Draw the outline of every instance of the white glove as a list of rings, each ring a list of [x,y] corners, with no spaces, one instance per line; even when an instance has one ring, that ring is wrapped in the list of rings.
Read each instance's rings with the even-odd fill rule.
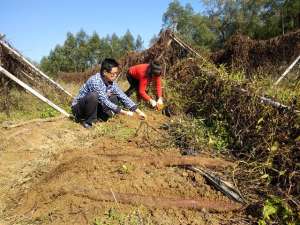
[[[156,109],[158,110],[162,110],[163,108],[164,107],[162,98],[160,97],[157,102]]]
[[[153,108],[156,107],[157,103],[155,100],[151,99],[150,98],[149,102]]]
[[[124,115],[131,116],[133,116],[133,112],[124,110],[121,109],[120,113]]]
[[[157,102],[157,104],[162,105],[163,105],[163,99],[160,97]]]
[[[147,117],[145,113],[142,112],[140,113],[139,114],[140,119],[144,119],[144,121]]]
[[[138,114],[140,118],[141,119],[145,120],[147,117],[145,113],[138,109],[136,111],[137,115]]]
[[[131,117],[132,115],[133,117],[133,112],[129,111],[126,111],[126,115]]]

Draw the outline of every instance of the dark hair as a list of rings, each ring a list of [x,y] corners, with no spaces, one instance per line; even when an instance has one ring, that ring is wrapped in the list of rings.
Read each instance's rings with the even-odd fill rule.
[[[152,77],[154,75],[160,75],[162,70],[162,68],[157,60],[153,60],[149,65],[149,76]]]
[[[104,71],[108,72],[112,72],[111,71],[113,67],[118,67],[119,65],[119,63],[114,59],[110,58],[106,58],[102,61],[101,65],[100,72],[102,75]]]

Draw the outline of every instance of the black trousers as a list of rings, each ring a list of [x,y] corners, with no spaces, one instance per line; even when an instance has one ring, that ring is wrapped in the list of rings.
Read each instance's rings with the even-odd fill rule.
[[[91,124],[98,119],[105,121],[106,121],[111,117],[114,115],[113,111],[109,108],[99,103],[98,98],[98,94],[94,92],[93,92],[80,99],[76,105],[72,106],[72,112],[75,117],[76,122],[85,122]],[[116,104],[119,104],[119,100],[117,96],[113,95],[109,97],[110,101]]]
[[[125,93],[129,98],[133,93],[135,91],[137,92],[137,96],[138,96],[139,82],[139,80],[137,80],[131,77],[129,73],[127,73],[127,79],[130,85],[130,86],[126,92],[125,90]]]

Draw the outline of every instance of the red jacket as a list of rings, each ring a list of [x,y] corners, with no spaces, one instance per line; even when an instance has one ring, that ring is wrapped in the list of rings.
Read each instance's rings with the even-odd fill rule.
[[[139,87],[138,91],[140,96],[147,101],[149,101],[151,98],[146,92],[147,85],[149,81],[151,81],[149,77],[147,75],[147,70],[149,66],[149,64],[138,64],[140,65],[136,65],[129,68],[129,75],[133,77],[135,79],[139,81]],[[154,75],[152,78],[152,83],[155,82],[156,84],[157,97],[162,97],[161,77],[160,75]]]

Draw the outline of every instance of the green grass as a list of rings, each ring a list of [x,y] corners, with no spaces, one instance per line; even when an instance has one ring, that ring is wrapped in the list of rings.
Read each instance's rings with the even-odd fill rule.
[[[4,104],[4,100],[3,96],[0,96],[0,106],[2,109],[0,113],[0,123],[6,121],[21,121],[42,118],[47,118],[54,117],[60,115],[60,112],[57,111],[50,106],[31,94],[20,89],[14,88],[10,90],[10,97],[9,114],[5,111],[3,106]],[[76,93],[78,88],[79,90],[79,85],[75,84],[66,84],[68,90]],[[68,103],[63,103],[58,105],[66,111],[70,113],[71,109]],[[53,100],[60,102],[57,98]]]
[[[127,213],[121,212],[119,209],[111,208],[106,212],[105,212],[104,216],[100,217],[96,217],[93,221],[92,225],[139,225],[143,224],[144,225],[148,225],[153,224],[150,219],[150,215],[146,215],[146,212],[143,211],[143,209],[138,209],[131,211],[133,212]]]
[[[117,171],[121,174],[131,174],[135,169],[135,165],[131,163],[127,163],[123,164],[123,165],[119,167]]]
[[[102,136],[106,136],[112,138],[116,138],[120,140],[126,140],[134,136],[136,130],[132,128],[127,127],[122,124],[122,122],[117,120],[111,119],[110,122],[100,122],[96,124],[95,125],[95,136],[101,137]]]
[[[60,113],[55,110],[47,104],[45,103],[25,92],[14,90],[12,90],[11,95],[12,103],[10,106],[9,111],[9,115],[5,114],[7,113],[3,111],[0,112],[0,122],[7,121],[17,121],[34,119],[39,118],[45,118],[54,117],[60,115]]]
[[[170,135],[174,138],[176,145],[182,148],[191,148],[199,151],[202,149],[209,147],[217,152],[220,152],[226,150],[229,144],[229,135],[225,128],[225,124],[221,121],[213,121],[213,123],[208,124],[205,120],[200,118],[179,117],[172,120],[169,131]]]
[[[296,225],[300,223],[300,219],[299,215],[297,216],[283,200],[277,197],[271,197],[264,202],[262,213],[262,217],[258,222],[259,225],[276,224]]]
[[[246,75],[242,72],[235,72],[229,73],[225,71],[224,67],[221,66],[219,69],[220,75],[223,79],[234,81],[236,84],[245,85],[245,84],[261,96],[269,97],[283,104],[289,105],[295,100],[299,99],[300,95],[300,78],[295,75],[284,78],[278,85],[274,85],[278,77],[274,78],[268,74],[255,74],[251,80],[246,80]],[[297,105],[298,109],[300,109],[300,104],[298,100]]]

